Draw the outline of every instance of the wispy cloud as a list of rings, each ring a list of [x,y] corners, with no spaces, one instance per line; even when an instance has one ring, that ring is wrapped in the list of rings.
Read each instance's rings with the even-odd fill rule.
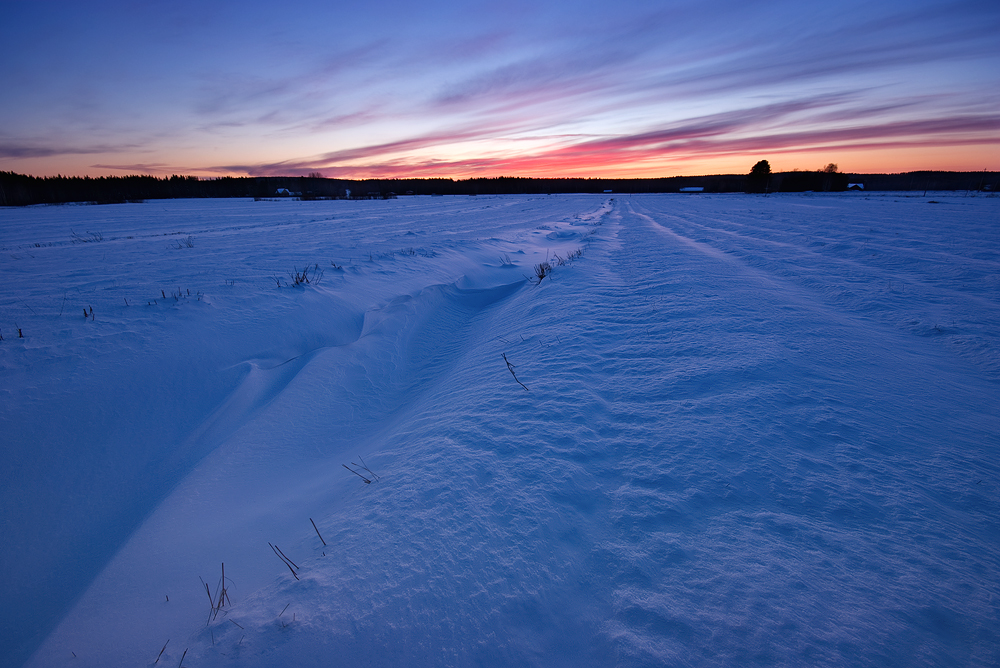
[[[119,172],[126,172],[130,174],[171,174],[178,173],[176,166],[171,166],[164,163],[145,163],[123,164],[104,164],[98,163],[90,166],[96,169],[109,170]]]
[[[108,145],[84,147],[57,146],[36,144],[22,144],[14,142],[8,143],[0,139],[0,158],[44,158],[71,155],[103,154],[120,151],[127,147],[119,145]]]
[[[427,135],[397,142],[356,148],[293,161],[238,167],[240,171],[255,175],[298,174],[320,171],[329,176],[358,177],[386,177],[402,175],[481,175],[488,174],[569,175],[583,173],[597,177],[605,170],[619,171],[623,166],[653,166],[711,156],[811,153],[822,151],[1000,144],[1000,113],[971,114],[915,120],[877,121],[844,126],[843,121],[866,116],[863,111],[839,114],[827,112],[825,107],[849,99],[841,95],[827,95],[688,119],[646,132],[603,137],[565,136],[551,138],[553,147],[533,152],[510,151],[471,159],[444,159],[426,156],[421,150],[481,137],[475,130]],[[822,118],[841,121],[839,126],[803,122],[800,130],[783,119],[812,110],[820,110]],[[886,109],[877,106],[870,114],[877,117]]]
[[[379,40],[362,46],[341,51],[333,51],[304,67],[290,62],[286,68],[276,64],[268,74],[241,72],[235,76],[231,73],[201,74],[193,103],[195,113],[210,124],[237,118],[248,124],[267,124],[274,125],[298,121],[303,115],[310,116],[329,104],[331,90],[336,90],[341,76],[354,70],[378,64],[379,55],[386,51],[384,41]]]

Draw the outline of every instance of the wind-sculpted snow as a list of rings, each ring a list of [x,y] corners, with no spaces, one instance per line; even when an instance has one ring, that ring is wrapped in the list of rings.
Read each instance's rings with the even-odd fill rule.
[[[2,506],[8,539],[3,586],[6,653],[36,666],[152,665],[159,664],[196,666],[463,665],[996,665],[1000,660],[1000,513],[997,325],[1000,321],[1000,200],[936,194],[931,198],[856,195],[430,198],[375,202],[178,202],[0,211],[6,292],[0,297],[3,433],[10,436]],[[318,284],[289,288],[287,273],[310,264],[326,270]],[[224,561],[228,599],[213,613],[201,577],[215,598]],[[104,240],[73,244],[66,240],[100,225]],[[546,260],[554,272],[538,282],[532,267]],[[7,333],[15,317],[27,338]],[[269,542],[296,564],[284,565]]]

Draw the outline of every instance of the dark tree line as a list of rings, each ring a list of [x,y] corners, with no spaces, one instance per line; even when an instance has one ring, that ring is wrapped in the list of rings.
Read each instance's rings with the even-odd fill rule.
[[[273,198],[284,192],[301,199],[382,198],[411,195],[457,195],[603,193],[631,194],[680,192],[683,188],[699,188],[708,193],[754,192],[838,191],[847,189],[848,183],[862,182],[867,190],[997,190],[998,172],[915,172],[900,174],[845,174],[837,172],[834,164],[815,172],[771,172],[767,161],[759,161],[749,175],[718,175],[633,179],[538,178],[516,177],[475,178],[460,180],[442,178],[345,180],[324,178],[316,173],[307,177],[226,177],[206,179],[190,176],[153,177],[140,175],[97,177],[37,177],[0,170],[0,206],[13,206],[75,202],[108,203],[177,198]]]
[[[172,198],[217,198],[248,197],[266,199],[285,195],[308,199],[356,198],[367,199],[411,195],[481,195],[504,194],[601,193],[608,191],[619,193],[647,193],[676,192],[682,187],[699,186],[710,192],[735,192],[743,190],[744,177],[737,175],[643,179],[586,179],[578,178],[556,179],[513,177],[477,178],[458,180],[443,178],[413,179],[377,179],[355,180],[329,179],[316,175],[305,177],[227,177],[208,179],[187,176],[155,177],[151,176],[93,177],[36,177],[9,172],[0,172],[0,206],[86,202],[101,204]]]
[[[9,172],[0,172],[0,204],[9,206],[74,202],[113,203],[150,199],[205,197],[240,197],[247,196],[249,184],[240,182],[246,180],[227,178],[210,180],[201,180],[196,177],[175,176],[164,178],[137,175],[118,177],[36,177]]]

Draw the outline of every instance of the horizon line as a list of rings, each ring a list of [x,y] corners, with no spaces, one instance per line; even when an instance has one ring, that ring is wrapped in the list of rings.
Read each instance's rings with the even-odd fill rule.
[[[177,173],[161,176],[150,173],[109,174],[98,176],[73,176],[60,174],[43,176],[4,170],[0,170],[0,174],[39,179],[78,179],[82,180],[115,179],[138,177],[144,177],[162,180],[168,180],[174,177],[204,181],[228,179],[267,179],[306,178],[341,181],[437,181],[446,180],[456,182],[482,180],[513,179],[539,180],[642,181],[694,178],[725,177],[747,177],[750,172],[726,172],[664,176],[613,177],[597,176],[528,176],[512,175],[456,177],[440,176],[402,176],[362,177],[356,178],[315,174],[230,175],[204,176]],[[845,175],[900,175],[921,173],[962,174],[1000,174],[1000,170],[986,169],[975,170],[917,169],[895,172],[836,171],[831,173]],[[824,173],[824,170],[791,169],[774,171],[769,174]]]

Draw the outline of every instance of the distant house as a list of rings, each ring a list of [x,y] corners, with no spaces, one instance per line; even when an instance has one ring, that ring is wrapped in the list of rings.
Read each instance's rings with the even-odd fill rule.
[[[276,191],[276,195],[279,196],[290,196],[290,191],[286,188],[278,188]]]
[[[605,189],[603,192],[607,194],[607,193],[611,193],[614,191],[611,189]]]
[[[679,192],[686,193],[696,193],[704,191],[704,187],[695,187],[683,187],[679,189]]]
[[[846,190],[853,191],[864,191],[864,183],[849,183]]]

